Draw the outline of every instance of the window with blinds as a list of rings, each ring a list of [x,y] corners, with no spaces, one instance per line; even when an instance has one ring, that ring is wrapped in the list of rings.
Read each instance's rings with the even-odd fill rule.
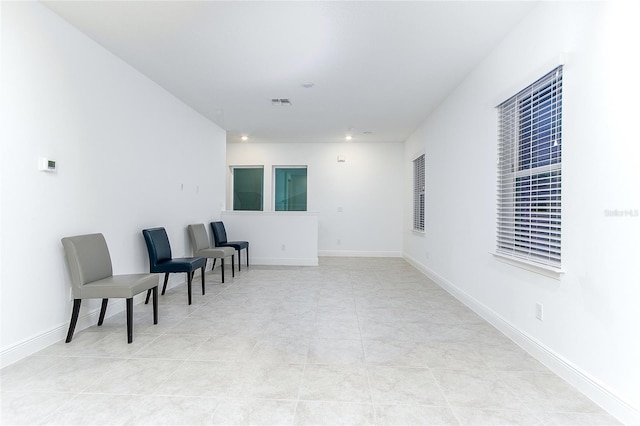
[[[425,156],[424,154],[413,160],[414,179],[413,192],[413,230],[424,231],[425,223]]]
[[[550,73],[498,106],[499,118],[497,236],[497,253],[503,255],[556,268],[561,267],[561,219],[562,77],[562,67],[558,67]]]

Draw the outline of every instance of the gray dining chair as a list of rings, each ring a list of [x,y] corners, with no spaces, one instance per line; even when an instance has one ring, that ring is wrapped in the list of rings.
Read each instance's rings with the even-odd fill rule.
[[[194,256],[214,259],[213,260],[212,271],[215,267],[216,259],[221,259],[221,280],[223,284],[225,281],[225,258],[231,257],[231,266],[232,276],[235,276],[235,249],[232,247],[221,247],[211,248],[205,225],[201,223],[188,225],[188,231]]]
[[[104,236],[98,233],[61,238],[62,243],[70,273],[74,301],[69,329],[66,339],[66,343],[71,342],[77,322],[82,299],[102,298],[102,304],[98,322],[98,327],[103,324],[109,298],[126,298],[126,316],[128,344],[133,342],[133,296],[145,291],[153,291],[153,318],[154,324],[158,324],[158,275],[146,273],[119,275],[113,275],[112,265],[109,251]]]

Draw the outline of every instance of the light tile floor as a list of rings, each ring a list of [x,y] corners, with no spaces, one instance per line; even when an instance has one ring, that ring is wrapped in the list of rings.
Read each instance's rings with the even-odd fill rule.
[[[185,284],[171,289],[160,300],[158,325],[152,325],[150,306],[135,305],[134,343],[127,345],[124,312],[106,319],[104,325],[77,332],[71,344],[60,342],[1,371],[2,424],[118,425],[123,424],[220,424],[301,425],[305,424],[454,425],[613,425],[617,421],[400,258],[321,258],[319,267],[250,267],[220,285],[219,271],[207,274],[206,296],[201,296],[199,285],[194,286],[193,305],[187,306]]]

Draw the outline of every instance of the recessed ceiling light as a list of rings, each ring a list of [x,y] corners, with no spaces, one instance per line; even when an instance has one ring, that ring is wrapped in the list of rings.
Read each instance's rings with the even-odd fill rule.
[[[348,135],[344,138],[349,141],[350,140],[352,140],[352,136],[350,135]]]
[[[241,139],[242,141],[246,141],[248,140],[248,136],[244,135],[242,137],[241,135]]]

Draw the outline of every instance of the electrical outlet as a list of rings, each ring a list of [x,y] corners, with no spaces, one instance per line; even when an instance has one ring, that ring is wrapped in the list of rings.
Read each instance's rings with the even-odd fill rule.
[[[543,321],[543,317],[544,313],[543,309],[543,305],[539,303],[536,303],[536,318],[541,321]]]
[[[284,251],[286,250],[286,245],[284,244],[281,245],[281,250]]]
[[[339,239],[336,240],[338,246],[339,245],[341,244],[341,240]]]

